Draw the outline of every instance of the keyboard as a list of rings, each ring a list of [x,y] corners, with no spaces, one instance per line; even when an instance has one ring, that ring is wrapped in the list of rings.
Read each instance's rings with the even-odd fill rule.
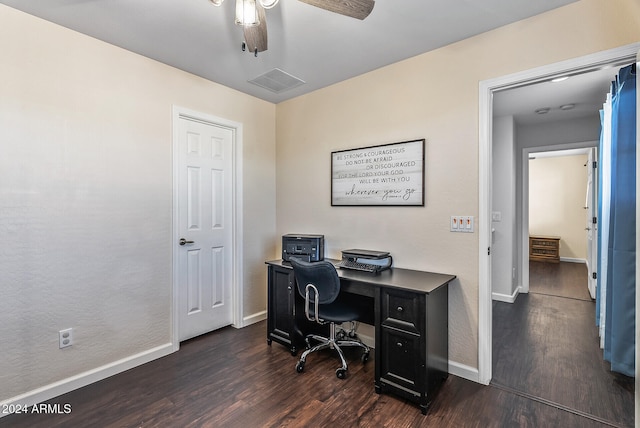
[[[362,263],[350,260],[343,260],[335,264],[337,267],[349,269],[362,271],[369,272],[375,272],[380,269],[380,266],[366,263]]]

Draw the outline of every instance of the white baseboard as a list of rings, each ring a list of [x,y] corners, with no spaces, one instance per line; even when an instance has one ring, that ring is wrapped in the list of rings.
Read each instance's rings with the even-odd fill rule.
[[[358,338],[365,344],[371,348],[374,348],[375,350],[375,338],[364,334],[358,333]]]
[[[514,303],[519,293],[520,293],[521,288],[519,285],[514,291],[511,295],[501,294],[503,293],[497,293],[493,292],[492,295],[492,300],[494,300],[509,303]]]
[[[479,373],[477,368],[472,367],[449,360],[448,370],[450,374],[478,383],[479,383]]]
[[[242,321],[242,326],[234,325],[234,327],[239,328],[245,327],[264,320],[267,319],[267,311],[265,310],[250,315],[243,318]]]
[[[564,257],[560,257],[560,261],[564,262],[579,263],[587,264],[587,260],[585,259],[576,258]]]
[[[11,407],[11,405],[30,406],[46,401],[61,395],[96,382],[154,360],[170,354],[174,352],[174,347],[172,343],[168,343],[97,368],[79,374],[50,384],[0,402],[0,408]],[[0,412],[0,418],[7,414],[3,412]]]

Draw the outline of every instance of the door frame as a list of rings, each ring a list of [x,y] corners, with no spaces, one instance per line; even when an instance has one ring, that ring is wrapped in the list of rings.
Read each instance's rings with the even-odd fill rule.
[[[522,148],[522,157],[521,180],[522,186],[521,190],[522,198],[521,203],[520,230],[516,232],[520,235],[521,244],[519,261],[520,265],[518,267],[522,275],[519,290],[522,293],[529,293],[529,191],[529,155],[532,153],[562,151],[567,150],[597,148],[598,141],[586,141],[584,142],[568,143],[545,146],[526,147]]]
[[[478,158],[479,168],[479,214],[477,223],[479,236],[478,305],[478,382],[488,385],[492,377],[492,298],[490,249],[491,245],[491,217],[492,185],[491,181],[493,132],[492,128],[493,116],[493,92],[513,88],[543,81],[561,75],[584,72],[619,61],[636,62],[636,55],[640,49],[640,42],[620,47],[504,76],[479,82],[479,154]]]
[[[179,349],[179,283],[178,270],[179,257],[178,252],[179,226],[178,203],[179,205],[178,162],[179,128],[178,124],[181,119],[192,120],[209,125],[223,127],[232,130],[232,213],[233,220],[232,235],[233,254],[231,286],[232,310],[232,325],[237,328],[243,327],[243,294],[242,221],[243,206],[242,189],[242,153],[243,127],[242,123],[237,122],[174,105],[172,109],[172,159],[173,189],[171,246],[172,250],[172,293],[171,316],[171,340],[174,352]]]

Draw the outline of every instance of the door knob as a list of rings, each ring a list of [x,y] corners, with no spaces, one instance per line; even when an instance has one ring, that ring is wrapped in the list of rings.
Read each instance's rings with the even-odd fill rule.
[[[179,241],[179,245],[184,246],[186,244],[193,244],[194,242],[194,241],[183,239],[185,238],[181,238]]]

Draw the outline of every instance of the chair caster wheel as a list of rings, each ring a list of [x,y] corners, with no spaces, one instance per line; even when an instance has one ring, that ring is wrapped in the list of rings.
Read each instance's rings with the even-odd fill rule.
[[[345,379],[346,377],[346,369],[339,368],[336,370],[336,374],[337,378],[341,379]]]
[[[364,352],[361,357],[361,360],[363,364],[367,362],[369,359],[369,352]]]
[[[302,373],[303,372],[305,363],[303,361],[299,361],[296,365],[296,370],[298,373]]]

